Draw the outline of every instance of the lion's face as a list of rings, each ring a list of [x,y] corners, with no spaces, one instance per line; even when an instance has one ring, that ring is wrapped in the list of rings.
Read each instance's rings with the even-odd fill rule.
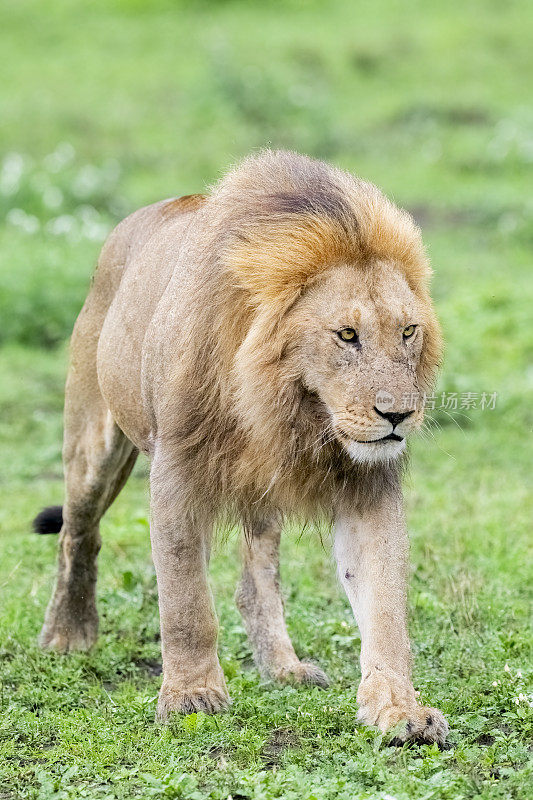
[[[304,293],[288,315],[286,331],[289,357],[308,391],[318,396],[329,416],[329,431],[342,445],[355,462],[374,463],[397,458],[405,448],[405,438],[422,424],[423,402],[420,375],[426,316],[424,306],[411,290],[402,275],[390,265],[379,263],[372,268],[335,267]]]

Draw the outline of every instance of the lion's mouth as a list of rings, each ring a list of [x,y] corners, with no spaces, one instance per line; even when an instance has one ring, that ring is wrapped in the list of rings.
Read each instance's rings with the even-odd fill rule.
[[[357,440],[346,434],[346,431],[337,429],[337,433],[344,448],[347,452],[354,463],[365,464],[376,464],[384,461],[389,462],[399,457],[405,448],[405,438],[397,434],[392,431],[388,434],[380,438],[369,440]]]
[[[379,439],[371,440],[352,440],[358,442],[356,443],[372,444],[389,441],[395,441],[400,442],[404,440],[404,438],[393,432]]]
[[[392,441],[399,442],[405,441],[403,437],[391,431],[388,435],[385,436],[378,439],[368,440],[358,440],[354,439],[342,429],[338,428],[338,432],[340,433],[342,437],[346,439],[350,442],[353,442],[359,444],[375,444]]]

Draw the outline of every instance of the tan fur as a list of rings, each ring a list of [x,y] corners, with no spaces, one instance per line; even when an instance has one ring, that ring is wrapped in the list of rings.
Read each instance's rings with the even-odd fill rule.
[[[216,652],[217,626],[207,581],[211,530],[220,515],[240,518],[249,535],[244,548],[244,573],[236,596],[260,669],[274,677],[326,685],[327,678],[317,667],[299,662],[286,631],[278,578],[278,546],[281,514],[334,520],[339,572],[361,629],[363,678],[359,694],[362,719],[385,729],[404,719],[407,738],[443,741],[447,727],[440,713],[417,706],[411,681],[405,607],[405,539],[399,482],[404,442],[385,440],[391,431],[403,438],[422,423],[422,394],[431,388],[440,354],[440,334],[428,292],[429,268],[418,230],[409,215],[393,206],[374,186],[324,164],[293,153],[267,151],[244,161],[205,197],[195,196],[160,203],[137,212],[118,226],[103,249],[90,294],[76,324],[72,342],[72,369],[67,383],[64,450],[67,487],[58,580],[42,634],[42,644],[62,650],[90,646],[96,637],[95,576],[99,519],[122,486],[140,449],[151,461],[151,541],[159,588],[164,676],[157,713],[162,720],[176,710],[220,710],[229,700]],[[409,416],[391,424],[377,399],[384,390],[393,397],[386,411]],[[340,341],[337,330],[350,326],[361,336],[357,348]],[[412,340],[403,339],[402,329],[414,322],[418,326]]]

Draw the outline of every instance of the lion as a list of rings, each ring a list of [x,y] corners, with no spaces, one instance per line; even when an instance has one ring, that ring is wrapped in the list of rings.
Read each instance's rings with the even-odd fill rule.
[[[373,185],[329,165],[292,152],[268,150],[249,156],[208,193],[162,201],[131,214],[112,232],[102,250],[89,294],[74,328],[66,390],[63,456],[66,486],[64,506],[45,510],[34,520],[37,532],[61,531],[57,580],[39,639],[43,647],[62,652],[87,649],[96,641],[98,621],[95,596],[100,519],[126,482],[140,450],[150,458],[151,542],[158,587],[163,667],[156,719],[166,721],[175,712],[219,712],[230,702],[217,651],[217,626],[207,575],[212,532],[217,519],[237,519],[243,530],[243,573],[235,595],[259,670],[273,679],[327,687],[329,679],[317,665],[299,660],[286,630],[277,555],[285,518],[331,521],[339,576],[361,633],[361,680],[357,695],[360,720],[383,731],[399,730],[399,739],[443,743],[449,727],[440,711],[420,705],[412,682],[406,605],[408,544],[402,509],[401,475],[406,456],[406,438],[423,424],[425,394],[431,390],[439,363],[442,339],[428,289],[430,269],[419,230],[408,213],[397,208]]]

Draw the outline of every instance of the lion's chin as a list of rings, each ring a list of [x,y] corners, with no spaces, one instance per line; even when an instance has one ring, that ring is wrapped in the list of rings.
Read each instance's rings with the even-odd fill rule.
[[[344,443],[344,446],[354,463],[367,464],[386,463],[394,460],[400,456],[405,450],[406,444],[405,439],[398,441],[385,441],[367,442],[363,443],[354,441]]]

